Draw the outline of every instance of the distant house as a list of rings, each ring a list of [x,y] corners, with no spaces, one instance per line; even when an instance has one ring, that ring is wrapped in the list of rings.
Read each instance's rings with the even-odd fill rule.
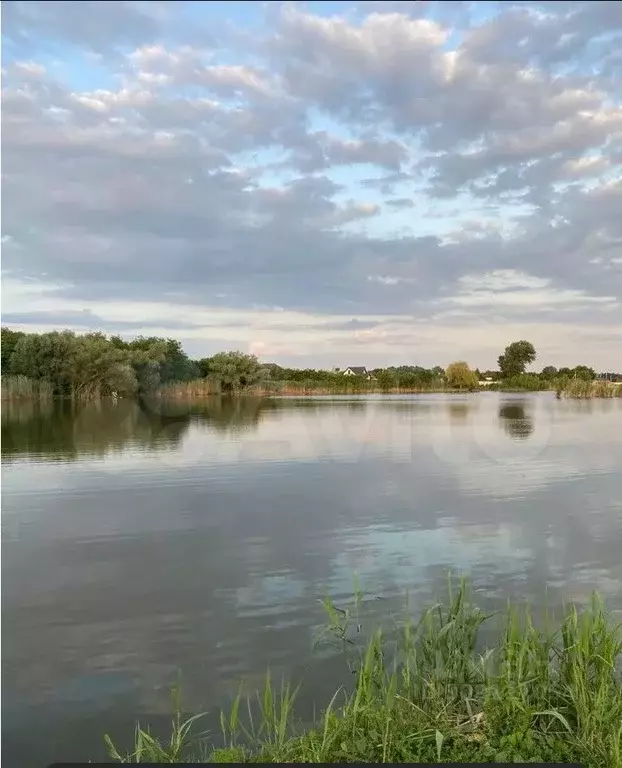
[[[371,379],[372,377],[371,373],[367,370],[365,366],[350,366],[345,368],[343,372],[343,376],[354,376],[363,377],[367,379]]]

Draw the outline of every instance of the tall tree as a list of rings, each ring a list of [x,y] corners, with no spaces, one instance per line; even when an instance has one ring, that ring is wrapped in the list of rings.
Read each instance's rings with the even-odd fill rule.
[[[527,365],[532,363],[536,358],[536,351],[532,343],[525,340],[514,342],[506,347],[504,353],[498,359],[499,368],[504,378],[523,374]]]
[[[588,381],[596,379],[596,373],[593,369],[584,365],[577,365],[572,371],[571,375],[576,378]]]
[[[554,366],[545,366],[542,370],[540,374],[542,378],[547,379],[551,379],[557,376],[558,372]]]
[[[174,381],[188,381],[197,378],[200,372],[197,364],[190,360],[183,350],[180,341],[168,338],[164,340],[165,350],[165,357],[163,361],[160,365],[160,378],[163,384]]]
[[[210,371],[210,366],[211,358],[209,357],[199,359],[196,363],[198,370],[200,378],[205,378],[209,375]]]
[[[73,393],[79,397],[87,397],[95,395],[106,395],[116,392],[127,394],[133,393],[137,387],[137,382],[134,370],[131,364],[131,354],[128,350],[120,349],[114,345],[102,333],[91,333],[83,336],[76,337],[73,355],[72,385]]]

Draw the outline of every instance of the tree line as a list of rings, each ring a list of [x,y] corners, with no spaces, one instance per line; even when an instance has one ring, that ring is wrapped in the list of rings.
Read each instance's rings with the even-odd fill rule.
[[[53,396],[88,398],[113,395],[124,396],[157,391],[173,384],[201,380],[213,381],[219,392],[236,392],[266,382],[333,388],[346,386],[343,372],[283,367],[275,363],[261,363],[256,356],[236,351],[223,352],[197,360],[190,359],[176,339],[156,337],[140,337],[127,341],[117,335],[108,336],[99,332],[79,334],[67,330],[44,333],[28,333],[2,327],[1,338],[1,359],[4,397],[20,396],[20,387],[31,392],[33,384],[43,387]],[[558,370],[548,365],[539,374],[526,372],[526,367],[536,360],[536,350],[530,342],[522,340],[509,345],[499,357],[497,371],[472,370],[464,360],[450,364],[446,370],[439,366],[431,368],[406,365],[374,369],[370,372],[371,382],[354,376],[346,384],[354,391],[368,387],[383,391],[445,388],[473,390],[483,378],[499,384],[524,389],[546,388],[561,377],[591,380],[596,377],[595,370],[583,365]]]
[[[56,331],[40,334],[23,332],[2,328],[1,359],[3,377],[7,376],[30,380],[47,382],[51,387],[53,395],[86,398],[119,394],[127,395],[142,390],[149,390],[167,382],[194,378],[200,373],[197,365],[186,356],[177,340],[154,337],[140,337],[128,342],[117,336],[106,337],[103,333],[95,332],[80,335],[70,331]]]

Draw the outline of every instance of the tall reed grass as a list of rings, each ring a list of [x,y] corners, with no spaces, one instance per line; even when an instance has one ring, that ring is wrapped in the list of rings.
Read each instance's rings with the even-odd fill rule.
[[[481,647],[481,628],[492,618],[471,602],[468,586],[463,582],[457,591],[450,590],[448,603],[431,606],[416,623],[408,619],[391,635],[377,630],[363,649],[355,647],[357,612],[338,608],[328,601],[329,631],[346,653],[354,654],[356,678],[351,691],[337,690],[316,723],[306,729],[294,720],[295,690],[284,684],[276,690],[269,676],[255,701],[237,698],[229,712],[222,712],[220,746],[215,749],[206,734],[190,734],[197,717],[184,721],[177,709],[170,738],[165,743],[138,725],[134,749],[123,756],[108,735],[106,739],[111,757],[120,762],[182,763],[200,759],[216,762],[578,762],[586,768],[619,768],[622,764],[622,683],[620,675],[621,634],[597,595],[582,612],[570,605],[555,630],[535,627],[528,611],[509,607],[503,618],[498,642],[486,650]]]
[[[158,390],[158,394],[164,397],[187,399],[207,397],[220,394],[221,390],[218,382],[208,378],[201,378],[188,381],[180,382],[173,382],[163,386]]]
[[[587,381],[580,379],[572,379],[560,385],[557,389],[557,395],[572,398],[581,399],[622,397],[622,383],[616,383],[602,380],[592,381]]]
[[[38,380],[19,375],[17,376],[2,376],[0,389],[2,400],[51,400],[53,396],[53,388],[50,382],[42,379]]]
[[[439,386],[400,387],[382,388],[376,382],[344,377],[342,381],[337,382],[299,381],[277,381],[265,380],[245,388],[235,394],[241,394],[266,397],[273,396],[286,396],[360,394],[413,394],[439,392],[452,392],[453,390]],[[221,394],[219,382],[207,378],[183,382],[175,382],[161,387],[158,392],[160,396],[174,398],[198,398]]]

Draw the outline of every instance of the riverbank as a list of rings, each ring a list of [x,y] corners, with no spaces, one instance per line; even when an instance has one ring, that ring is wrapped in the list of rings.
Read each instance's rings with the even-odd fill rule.
[[[257,397],[284,396],[301,396],[388,394],[392,395],[405,394],[456,393],[478,390],[462,390],[439,386],[415,387],[381,387],[374,383],[363,379],[346,379],[337,385],[311,382],[264,381],[227,394]],[[2,378],[1,397],[2,401],[33,400],[50,400],[54,398],[52,385],[45,380],[36,380],[21,376],[6,376]],[[224,394],[218,382],[207,378],[181,382],[174,382],[158,389],[156,394],[164,398],[187,400],[200,399]],[[84,400],[97,400],[100,396],[88,396]]]
[[[372,382],[364,381],[354,381],[350,379],[341,386],[324,386],[312,383],[304,384],[293,382],[265,382],[249,387],[238,394],[260,397],[283,396],[299,397],[355,395],[411,395],[434,394],[465,394],[481,392],[496,392],[522,394],[541,392],[554,392],[559,396],[578,399],[622,397],[622,384],[604,381],[592,381],[574,380],[567,382],[546,382],[538,384],[528,383],[522,386],[514,382],[501,382],[472,389],[463,389],[439,386],[419,387],[380,387]],[[206,379],[197,381],[176,383],[163,388],[159,392],[160,396],[175,399],[197,399],[222,394],[220,387]]]
[[[410,395],[433,394],[466,394],[474,392],[500,392],[521,394],[546,391],[555,392],[558,397],[582,399],[622,397],[622,382],[572,380],[560,382],[545,382],[529,381],[522,385],[512,381],[483,385],[473,389],[463,389],[438,386],[412,387],[380,387],[374,381],[346,379],[342,384],[323,385],[315,382],[304,383],[281,381],[265,381],[228,394],[255,397],[301,397],[355,395]],[[2,377],[1,396],[2,401],[49,401],[55,398],[51,384],[44,380],[35,380],[20,376]],[[183,400],[198,400],[223,394],[219,384],[209,379],[199,379],[186,382],[176,382],[160,388],[156,395],[165,398]],[[83,399],[97,400],[107,396],[92,396]]]
[[[304,728],[294,721],[295,693],[287,684],[276,690],[269,679],[255,701],[243,702],[238,698],[229,712],[222,714],[220,745],[214,749],[207,738],[191,734],[200,728],[200,715],[184,721],[177,713],[169,739],[161,741],[138,727],[134,752],[122,756],[110,738],[106,738],[111,757],[119,762],[156,762],[183,763],[201,759],[211,762],[579,762],[586,768],[620,768],[622,764],[622,682],[620,674],[622,634],[597,596],[584,611],[570,606],[556,628],[540,629],[533,624],[527,611],[509,607],[504,617],[487,615],[471,602],[468,588],[464,585],[445,604],[429,607],[417,623],[408,622],[386,635],[378,629],[364,648],[357,650],[359,600],[345,610],[326,602],[329,619],[328,636],[338,643],[356,675],[351,691],[337,691],[314,725]],[[487,624],[497,623],[498,642],[486,650],[481,643]]]
[[[469,391],[436,386],[422,387],[381,387],[374,383],[364,380],[345,379],[344,383],[325,385],[313,382],[309,383],[272,381],[266,381],[248,387],[238,394],[261,397],[282,396],[302,396],[357,395],[379,394],[396,395],[402,394],[463,393]],[[185,399],[199,398],[222,394],[221,390],[217,383],[206,380],[176,383],[160,389],[159,394],[165,397]]]

